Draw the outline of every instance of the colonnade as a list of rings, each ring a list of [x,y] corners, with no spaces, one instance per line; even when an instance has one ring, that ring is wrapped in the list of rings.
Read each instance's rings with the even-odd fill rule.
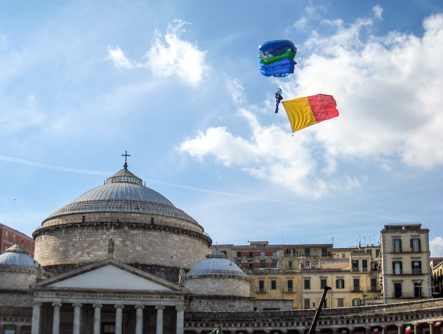
[[[33,304],[32,323],[32,334],[40,334],[40,328],[42,309],[42,302],[37,302]],[[72,303],[73,309],[73,334],[81,334],[81,309],[84,305],[81,303]],[[115,312],[115,334],[122,334],[123,328],[123,310],[126,305],[118,303],[120,304],[114,304]],[[62,304],[61,302],[52,302],[53,312],[52,334],[60,334],[60,311]],[[104,304],[96,303],[92,305],[94,309],[93,330],[93,334],[101,334],[101,310]],[[135,304],[136,313],[135,334],[143,334],[143,311],[146,305],[140,304]],[[184,312],[185,308],[181,304],[174,307],[177,311],[176,334],[184,334]],[[165,307],[164,305],[156,305],[156,334],[163,334],[163,315]]]
[[[441,330],[435,327],[435,321],[416,321],[418,322],[413,322],[409,325],[403,323],[389,324],[391,325],[385,324],[378,326],[373,325],[363,326],[355,326],[341,327],[337,326],[331,327],[317,326],[316,330],[316,334],[399,334],[440,334]],[[309,332],[309,328],[303,327],[289,329],[280,327],[272,328],[231,328],[221,325],[220,328],[224,334],[306,334]],[[199,328],[189,329],[187,328],[184,334],[202,334],[210,332],[213,328]],[[407,326],[412,327],[407,330]]]

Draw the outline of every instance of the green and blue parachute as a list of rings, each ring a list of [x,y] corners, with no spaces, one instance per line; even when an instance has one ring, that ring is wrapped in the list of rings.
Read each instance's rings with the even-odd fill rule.
[[[261,73],[266,76],[282,77],[286,77],[294,72],[294,66],[296,63],[294,59],[297,49],[291,41],[287,40],[273,40],[261,44],[258,49],[258,54]]]

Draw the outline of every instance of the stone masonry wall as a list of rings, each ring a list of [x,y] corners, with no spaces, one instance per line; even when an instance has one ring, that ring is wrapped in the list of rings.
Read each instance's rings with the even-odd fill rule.
[[[185,316],[190,320],[195,315],[201,312],[208,314],[216,314],[220,313],[225,314],[231,314],[241,312],[250,312],[254,314],[253,312],[270,310],[287,311],[293,311],[292,300],[258,300],[255,298],[227,296],[199,296],[195,295],[189,297],[187,301]]]
[[[0,268],[0,289],[29,289],[29,285],[36,282],[36,272],[32,272],[28,270],[21,271],[19,270],[7,270]]]
[[[250,297],[250,284],[249,280],[237,278],[215,276],[213,277],[197,277],[187,278],[185,282],[185,288],[189,289],[191,293],[202,295],[218,295],[229,296]]]
[[[157,225],[122,223],[105,224],[97,223],[84,223],[82,224],[70,224],[46,228],[34,233],[36,240],[35,258],[43,267],[52,265],[89,263],[102,260],[108,257],[108,245],[110,236],[114,241],[114,252],[112,256],[117,260],[130,264],[147,264],[171,267],[182,267],[187,271],[198,262],[204,259],[209,250],[210,238],[200,233]]]

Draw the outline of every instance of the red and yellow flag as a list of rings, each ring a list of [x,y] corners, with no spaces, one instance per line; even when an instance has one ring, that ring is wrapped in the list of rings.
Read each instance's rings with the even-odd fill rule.
[[[284,107],[288,116],[293,132],[300,130],[309,126],[338,116],[339,113],[336,107],[336,102],[332,95],[319,94],[311,96],[286,101],[282,101]]]

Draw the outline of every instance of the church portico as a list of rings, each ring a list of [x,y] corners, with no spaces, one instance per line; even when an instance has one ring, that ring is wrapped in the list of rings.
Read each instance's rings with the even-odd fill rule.
[[[180,286],[112,259],[107,259],[100,262],[63,274],[46,279],[32,285],[34,304],[32,315],[33,323],[32,334],[62,334],[67,333],[80,334],[84,333],[105,334],[109,333],[124,334],[183,334],[184,322],[184,307],[187,290]]]
[[[139,334],[183,334],[184,322],[184,307],[182,304],[178,305],[156,305],[152,303],[147,304],[133,303],[129,304],[95,303],[80,303],[43,301],[34,304],[33,313],[33,317],[34,321],[32,329],[32,334],[51,334],[70,333],[77,334],[84,333],[105,334],[109,333],[124,334],[134,333]],[[44,324],[52,323],[52,327]]]

